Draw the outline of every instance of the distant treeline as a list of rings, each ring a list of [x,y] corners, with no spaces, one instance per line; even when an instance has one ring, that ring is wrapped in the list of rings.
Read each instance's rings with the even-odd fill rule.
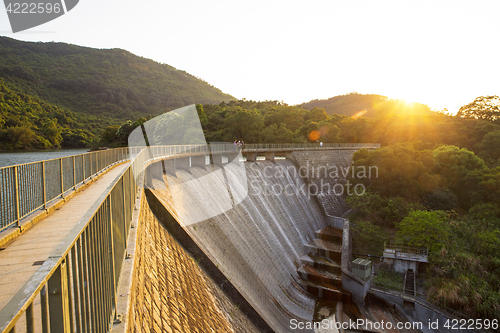
[[[336,114],[328,115],[324,109],[318,108],[307,110],[297,106],[291,106],[275,101],[258,102],[245,100],[223,102],[217,105],[212,104],[196,105],[207,142],[232,142],[239,139],[247,143],[292,143],[319,142],[332,143],[336,142],[359,143],[367,142],[380,143],[384,146],[405,142],[410,142],[422,149],[433,149],[441,145],[453,145],[473,151],[490,165],[496,165],[500,156],[497,148],[500,134],[500,126],[497,120],[480,120],[466,113],[464,108],[459,116],[451,116],[443,113],[431,111],[428,107],[420,104],[409,104],[405,102],[386,99],[373,106],[377,111],[375,117],[369,118],[358,116],[351,117]],[[130,120],[119,126],[108,127],[98,145],[115,147],[127,145],[123,135],[145,120],[140,118],[134,124]]]

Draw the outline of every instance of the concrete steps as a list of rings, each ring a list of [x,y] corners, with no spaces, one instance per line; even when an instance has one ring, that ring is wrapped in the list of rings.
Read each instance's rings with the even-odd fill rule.
[[[330,300],[341,301],[345,303],[352,303],[352,296],[350,292],[346,291],[339,287],[325,283],[315,283],[308,280],[299,279],[298,283],[304,290],[313,295],[319,298]]]
[[[415,275],[413,269],[408,269],[406,273],[404,287],[404,294],[408,296],[415,297]]]
[[[316,238],[310,241],[305,247],[310,251],[307,255],[301,257],[301,265],[297,270],[299,277],[298,283],[302,288],[316,297],[330,300],[334,300],[349,303],[352,298],[351,293],[342,289],[342,284],[341,257],[343,230],[332,227],[328,227],[315,233]]]
[[[328,271],[334,274],[341,275],[341,270],[340,265],[336,262],[328,258],[324,257],[310,253],[301,257],[301,265],[308,265],[314,268],[317,268]]]
[[[307,249],[314,254],[330,259],[340,264],[341,260],[341,243],[336,242],[332,242],[316,238],[310,241],[306,246]]]
[[[342,284],[341,275],[335,274],[326,270],[319,268],[312,267],[306,264],[298,268],[297,272],[302,279],[311,281],[319,284],[323,283],[341,288]]]

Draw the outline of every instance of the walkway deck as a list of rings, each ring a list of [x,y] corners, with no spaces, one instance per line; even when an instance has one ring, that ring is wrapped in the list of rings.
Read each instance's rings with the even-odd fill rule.
[[[14,295],[18,292],[40,267],[41,263],[48,259],[50,255],[65,238],[106,189],[117,179],[130,163],[123,163],[113,168],[98,178],[87,188],[77,194],[54,212],[32,228],[21,234],[13,241],[0,251],[0,309],[1,311]]]

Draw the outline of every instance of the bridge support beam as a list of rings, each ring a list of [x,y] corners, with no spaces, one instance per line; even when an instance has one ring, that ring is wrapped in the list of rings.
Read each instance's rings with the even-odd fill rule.
[[[165,172],[172,175],[176,176],[176,159],[167,159],[169,160],[164,160]]]
[[[246,160],[250,162],[255,162],[257,157],[257,153],[253,152],[249,153],[246,154]]]
[[[266,160],[274,162],[275,158],[275,152],[266,152],[265,154],[265,158]]]
[[[223,166],[222,159],[222,154],[212,154],[211,157],[211,164],[216,165],[221,167]]]
[[[204,155],[199,155],[197,156],[192,156],[191,159],[191,166],[194,167],[200,167],[206,169],[206,156]]]
[[[179,158],[175,159],[175,168],[178,169],[182,169],[188,171],[189,171],[190,165],[190,157],[181,157],[183,158]]]

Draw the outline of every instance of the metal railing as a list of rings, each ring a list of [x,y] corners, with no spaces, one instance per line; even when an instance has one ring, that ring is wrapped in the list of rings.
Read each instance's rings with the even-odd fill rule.
[[[426,260],[428,253],[428,249],[422,248],[411,247],[400,242],[389,241],[391,242],[384,242],[384,253],[390,254],[394,255],[394,258],[403,259]]]
[[[292,150],[297,149],[308,149],[331,148],[357,148],[355,149],[364,148],[371,149],[376,148],[380,148],[380,144],[372,143],[323,143],[321,147],[319,143],[306,143],[302,144],[286,143],[281,144],[243,144],[243,150],[262,150],[266,149],[270,150],[283,149],[288,149]]]
[[[147,160],[146,150],[142,150],[134,159],[131,165],[121,175],[118,181],[99,198],[92,211],[87,212],[83,219],[89,221],[76,226],[25,285],[0,312],[0,332],[14,332],[18,321],[24,314],[26,321],[26,332],[33,332],[41,328],[42,332],[107,332],[115,317],[116,291],[123,261],[125,259],[128,233],[131,223],[138,185],[132,169],[139,170]],[[35,324],[35,318],[40,320]]]
[[[19,225],[20,220],[39,209],[46,209],[47,205],[58,198],[63,198],[68,191],[75,188],[111,165],[129,158],[129,148],[119,148],[70,156],[61,158],[5,167],[0,168],[0,231],[12,225]]]

